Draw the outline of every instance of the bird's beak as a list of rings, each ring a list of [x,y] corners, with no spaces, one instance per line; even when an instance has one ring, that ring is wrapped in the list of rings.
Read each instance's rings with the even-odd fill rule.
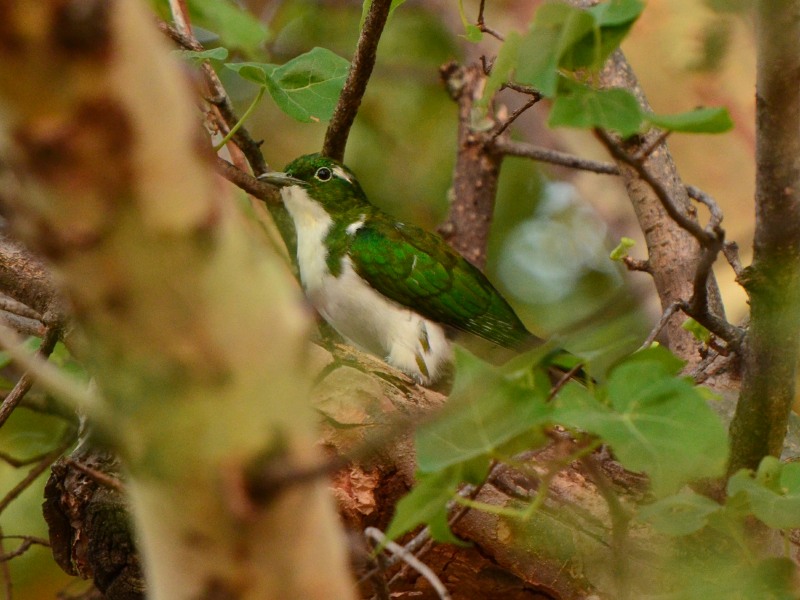
[[[259,176],[258,179],[265,182],[280,188],[295,185],[305,186],[306,184],[304,181],[293,177],[284,172],[268,172]]]

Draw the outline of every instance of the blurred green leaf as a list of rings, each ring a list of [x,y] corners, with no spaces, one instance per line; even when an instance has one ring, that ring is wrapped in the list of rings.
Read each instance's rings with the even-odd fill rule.
[[[437,419],[420,427],[415,438],[419,471],[426,472],[437,471],[476,457],[492,453],[517,436],[542,426],[549,421],[550,407],[546,401],[549,385],[543,389],[539,386],[525,385],[517,379],[504,376],[499,370],[488,365],[456,346],[455,352],[456,374],[452,392],[446,407]]]
[[[499,50],[496,58],[480,99],[476,104],[481,107],[484,113],[489,103],[497,92],[500,90],[501,86],[510,80],[513,72],[517,65],[517,61],[519,56],[519,45],[521,39],[519,33],[512,31],[507,35],[505,40]]]
[[[459,485],[464,479],[464,465],[455,465],[447,469],[433,473],[417,473],[417,481],[412,490],[397,503],[392,521],[386,531],[387,538],[393,540],[423,524],[428,525],[435,540],[445,543],[464,544],[451,533],[447,520],[447,504],[456,493]]]
[[[709,343],[711,339],[711,334],[709,330],[692,318],[688,318],[682,323],[681,327],[692,334],[697,340],[703,343]]]
[[[552,127],[563,126],[577,128],[591,128],[598,127],[618,132],[625,139],[638,132],[642,125],[642,114],[637,100],[629,91],[617,88],[604,90],[599,90],[563,80],[566,93],[555,98],[548,123]]]
[[[349,70],[349,62],[329,50],[317,47],[306,53],[298,56],[280,66],[271,64],[247,62],[243,63],[229,63],[225,65],[247,80],[267,88],[276,104],[286,113],[301,122],[314,122],[325,121],[331,118]]]
[[[613,249],[609,255],[609,258],[614,261],[620,261],[624,258],[628,256],[628,250],[635,245],[635,240],[627,237],[622,237],[618,245]]]
[[[673,115],[661,115],[650,113],[645,114],[644,118],[654,125],[666,130],[693,133],[705,133],[714,134],[727,132],[733,128],[733,123],[726,108],[701,108]]]
[[[251,14],[228,0],[189,0],[189,8],[193,21],[219,34],[224,47],[238,49],[252,56],[258,54],[269,36],[269,29]]]
[[[556,94],[559,77],[558,71],[563,57],[577,42],[594,32],[595,18],[588,12],[560,3],[551,2],[543,5],[537,10],[531,27],[520,43],[516,77],[519,82],[532,85],[545,96],[552,97]]]
[[[754,477],[752,471],[742,470],[735,474],[728,482],[727,492],[730,497],[745,493],[749,501],[752,513],[760,520],[770,527],[783,529],[800,526],[800,463],[782,463],[774,457],[767,456],[762,461]]]
[[[673,536],[679,536],[691,534],[705,527],[708,523],[709,516],[723,509],[718,503],[706,497],[689,490],[683,490],[677,494],[666,497],[642,508],[638,515],[639,520],[648,522],[659,532]]]
[[[654,493],[660,497],[674,492],[682,485],[697,478],[718,476],[723,473],[727,456],[727,433],[718,416],[708,407],[700,393],[687,380],[674,376],[675,365],[681,363],[659,346],[635,354],[612,370],[605,391],[609,404],[603,403],[575,383],[569,383],[559,394],[553,420],[597,435],[610,445],[625,468],[649,474]]]

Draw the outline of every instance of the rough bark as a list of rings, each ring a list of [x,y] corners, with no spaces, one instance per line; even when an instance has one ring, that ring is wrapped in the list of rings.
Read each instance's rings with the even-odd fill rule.
[[[464,257],[479,268],[483,268],[486,261],[486,250],[493,213],[503,155],[492,150],[490,143],[490,131],[476,131],[473,127],[473,110],[477,101],[481,98],[486,79],[481,67],[477,65],[462,67],[450,62],[442,68],[441,73],[451,97],[458,103],[458,130],[456,163],[454,167],[450,209],[446,220],[439,228],[442,237]]]
[[[630,165],[618,161],[618,166],[647,245],[649,266],[662,308],[665,310],[676,301],[688,301],[693,295],[693,284],[700,254],[699,242],[669,216],[653,189],[644,181]],[[696,221],[696,211],[692,205],[665,141],[661,141],[645,160],[645,167],[665,186],[675,206],[685,215]],[[699,362],[698,343],[691,333],[681,328],[685,315],[677,312],[662,329],[661,341],[679,357],[689,362],[689,369]],[[600,75],[604,87],[617,87],[631,90],[645,109],[651,109],[631,68],[620,51],[616,51]],[[629,154],[633,155],[652,146],[661,134],[656,130],[652,130],[622,145]],[[708,282],[708,298],[715,315],[725,316],[715,278],[712,273]]]
[[[255,502],[245,484],[249,467],[270,458],[276,463],[297,466],[316,464],[314,418],[307,401],[308,385],[306,335],[309,326],[299,294],[284,263],[268,245],[258,240],[215,173],[213,157],[195,119],[191,92],[142,6],[134,0],[49,0],[33,4],[14,0],[0,4],[0,106],[4,135],[3,161],[19,176],[23,191],[4,207],[18,237],[52,263],[88,344],[83,358],[92,370],[104,397],[102,406],[89,407],[99,436],[121,457],[127,473],[127,490],[152,599],[209,598],[349,598],[353,593],[338,523],[323,484],[317,481],[276,488],[268,501]]]

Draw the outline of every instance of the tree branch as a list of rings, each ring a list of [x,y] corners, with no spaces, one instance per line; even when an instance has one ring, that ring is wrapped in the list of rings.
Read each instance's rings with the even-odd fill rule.
[[[350,129],[355,119],[375,63],[378,44],[391,7],[391,0],[372,0],[361,31],[348,76],[333,115],[327,129],[322,151],[323,155],[342,161]]]
[[[741,279],[749,295],[751,310],[750,326],[745,346],[741,395],[731,427],[731,473],[743,467],[755,469],[765,455],[780,456],[791,406],[795,393],[800,333],[800,134],[800,88],[797,83],[800,72],[800,2],[796,0],[761,0],[756,3],[757,66],[756,99],[756,220],[753,264],[743,272]]]

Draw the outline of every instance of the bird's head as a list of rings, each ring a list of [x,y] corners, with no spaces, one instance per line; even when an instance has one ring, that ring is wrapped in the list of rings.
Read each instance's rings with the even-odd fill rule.
[[[258,178],[271,184],[290,191],[303,191],[330,211],[340,211],[367,203],[365,195],[352,171],[336,160],[316,154],[309,154],[298,158],[288,164],[283,172],[272,172],[262,175]]]

